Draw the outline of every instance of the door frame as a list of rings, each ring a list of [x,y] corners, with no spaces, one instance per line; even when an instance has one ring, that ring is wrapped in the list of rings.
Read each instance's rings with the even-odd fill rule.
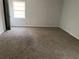
[[[8,0],[3,0],[3,4],[4,14],[5,26],[6,31],[11,29],[10,21],[10,17],[9,10]]]

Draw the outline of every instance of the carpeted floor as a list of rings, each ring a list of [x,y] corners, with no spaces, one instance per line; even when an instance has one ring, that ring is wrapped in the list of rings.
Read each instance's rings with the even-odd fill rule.
[[[79,59],[79,40],[76,39],[69,35],[69,34],[58,28],[12,28],[12,30],[5,32],[1,35],[0,36],[0,59]]]

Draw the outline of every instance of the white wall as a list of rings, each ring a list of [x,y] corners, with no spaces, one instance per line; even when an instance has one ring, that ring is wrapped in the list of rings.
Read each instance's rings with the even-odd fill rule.
[[[63,3],[64,3],[62,11],[62,17],[60,23],[60,27],[75,37],[79,39],[79,0],[64,0]]]
[[[60,16],[61,4],[61,0],[26,0],[26,18],[24,22],[23,26],[31,26],[44,27],[55,27],[59,24],[58,23]],[[15,25],[12,24],[12,26],[14,26],[18,25],[18,27],[21,22],[22,24],[22,20],[17,20],[13,23],[15,23]],[[10,7],[12,7],[11,4],[10,2]],[[10,1],[11,1],[12,0],[10,0]],[[10,10],[11,10],[11,9],[10,8]],[[11,13],[12,13],[12,12],[11,11]]]
[[[0,35],[3,31],[4,33],[5,28],[4,27],[4,16],[3,7],[2,0],[0,0]]]
[[[27,1],[26,6],[27,4],[26,9],[26,20],[28,25],[35,26],[49,27],[56,27],[58,24],[58,22],[60,14],[61,4],[61,0],[27,0],[26,3]]]

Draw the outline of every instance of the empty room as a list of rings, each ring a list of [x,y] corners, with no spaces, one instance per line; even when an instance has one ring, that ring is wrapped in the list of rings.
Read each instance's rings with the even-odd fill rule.
[[[79,0],[0,0],[0,59],[79,59]]]

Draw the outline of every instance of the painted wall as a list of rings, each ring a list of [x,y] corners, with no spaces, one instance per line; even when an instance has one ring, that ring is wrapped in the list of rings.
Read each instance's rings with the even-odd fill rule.
[[[2,0],[0,0],[0,35],[3,31],[4,33],[5,28],[4,27],[4,16],[3,7]]]
[[[60,23],[60,27],[75,37],[79,39],[79,0],[64,0],[63,3],[62,16]]]
[[[20,24],[24,24],[22,26],[37,26],[37,27],[56,27],[58,25],[58,22],[60,17],[60,9],[61,9],[61,0],[26,0],[26,19],[25,20],[18,20],[16,19],[16,21],[14,19],[11,18],[11,20],[13,24],[12,24],[12,26],[16,26],[17,25],[19,26],[19,25],[21,26]],[[12,8],[10,10],[11,11],[11,17],[12,17]],[[10,2],[10,7],[12,7]],[[11,2],[12,0],[9,1]],[[25,21],[23,22],[23,21]],[[14,21],[15,21],[15,22]],[[13,22],[14,22],[14,23]]]
[[[32,26],[36,26],[49,27],[56,27],[58,24],[58,22],[60,14],[61,4],[61,0],[27,0],[26,6],[27,4],[26,11],[26,16],[27,24]]]

